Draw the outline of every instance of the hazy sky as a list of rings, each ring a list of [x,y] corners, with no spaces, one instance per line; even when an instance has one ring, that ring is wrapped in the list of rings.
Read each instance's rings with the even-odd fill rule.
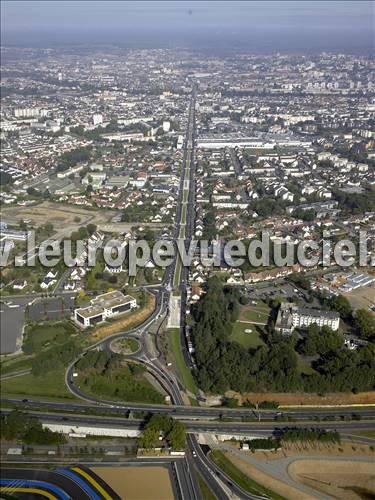
[[[365,46],[370,47],[374,44],[373,35],[374,18],[373,1],[265,1],[255,2],[177,1],[135,1],[131,2],[111,1],[29,1],[1,0],[2,43],[15,43],[40,42],[109,41],[124,42],[145,39],[169,44],[195,41],[235,43],[245,44],[258,43],[277,49],[277,45],[301,46],[337,46],[344,45],[348,47]]]

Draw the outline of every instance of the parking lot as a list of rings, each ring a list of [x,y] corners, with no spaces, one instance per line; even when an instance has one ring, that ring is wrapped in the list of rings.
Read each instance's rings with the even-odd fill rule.
[[[263,283],[258,285],[250,285],[246,287],[250,294],[250,298],[274,298],[280,296],[289,299],[297,298],[303,302],[307,302],[306,297],[304,292],[297,288],[292,284],[285,281],[280,282],[271,282],[268,284]]]
[[[25,319],[25,309],[29,300],[28,298],[16,299],[6,298],[0,304],[0,354],[7,354],[16,352],[22,347],[22,336]]]
[[[72,316],[74,309],[74,296],[65,296],[46,298],[37,298],[28,308],[27,315],[29,320],[32,321],[63,320]]]

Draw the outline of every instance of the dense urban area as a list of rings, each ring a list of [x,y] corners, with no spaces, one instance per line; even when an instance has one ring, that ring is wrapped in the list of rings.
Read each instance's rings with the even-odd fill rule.
[[[1,449],[4,498],[30,498],[17,487],[39,487],[36,480],[55,485],[50,498],[76,498],[76,482],[83,482],[79,498],[167,499],[282,498],[370,498],[375,489],[371,468],[375,443],[375,254],[375,64],[369,55],[324,52],[312,55],[243,53],[214,55],[186,49],[139,49],[108,46],[36,48],[2,47],[0,201],[1,205],[0,244],[8,258],[2,268],[0,287],[1,351]],[[189,267],[176,255],[168,266],[157,265],[152,257],[133,272],[127,252],[121,265],[108,265],[100,248],[94,267],[87,262],[89,244],[105,244],[119,238],[126,250],[132,241],[145,240],[152,249],[161,242],[208,242],[206,259],[194,253]],[[270,261],[266,266],[247,261],[231,267],[221,250],[214,266],[215,245],[235,240],[249,250],[264,230],[270,235]],[[50,268],[37,259],[46,240],[54,240],[61,249],[69,240],[78,246],[71,266],[61,260]],[[318,244],[308,254],[314,265],[286,264],[285,254],[305,241]],[[345,253],[344,263],[336,261],[334,249],[343,239],[366,255]],[[328,257],[323,258],[322,241],[329,241]],[[22,476],[19,465],[32,467]],[[30,249],[28,233],[36,234]],[[36,477],[32,466],[42,469]]]

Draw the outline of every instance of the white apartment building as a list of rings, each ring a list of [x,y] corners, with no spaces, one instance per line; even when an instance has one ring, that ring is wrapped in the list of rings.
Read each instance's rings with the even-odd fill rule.
[[[289,335],[293,332],[295,328],[304,329],[308,328],[312,324],[317,324],[320,328],[326,326],[335,331],[339,330],[340,317],[336,312],[330,311],[324,311],[317,309],[299,307],[294,304],[288,303],[282,303],[280,306],[275,326],[276,331],[285,335]]]

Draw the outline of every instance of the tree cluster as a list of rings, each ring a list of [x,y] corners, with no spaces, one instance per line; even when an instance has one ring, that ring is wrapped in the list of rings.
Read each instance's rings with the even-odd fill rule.
[[[166,415],[158,414],[154,414],[150,419],[145,426],[140,442],[141,448],[150,449],[157,447],[159,444],[159,438],[162,437],[173,450],[184,450],[186,443],[186,430],[183,423]]]
[[[194,322],[192,329],[192,336],[195,347],[195,359],[197,367],[194,374],[199,386],[206,392],[222,394],[228,390],[233,390],[238,392],[271,391],[281,392],[298,391],[322,393],[332,391],[369,390],[375,388],[375,368],[374,345],[370,344],[351,351],[342,348],[342,342],[337,333],[326,330],[322,333],[313,331],[313,339],[300,344],[307,352],[317,351],[320,355],[313,367],[315,372],[311,374],[301,373],[298,364],[298,356],[295,349],[298,349],[296,337],[287,338],[274,332],[269,327],[263,337],[266,345],[248,349],[230,340],[233,323],[237,318],[239,308],[238,301],[239,292],[231,288],[223,286],[217,277],[208,279],[207,292],[191,309]],[[338,298],[334,301],[333,307],[340,310],[340,314],[345,314],[345,300]],[[361,313],[358,322],[364,321],[366,326],[371,320]]]
[[[310,428],[293,428],[287,430],[283,432],[281,440],[284,442],[320,442],[325,443],[340,444],[341,440],[340,433],[336,431],[327,431],[323,429]]]
[[[363,213],[367,211],[372,211],[375,205],[375,190],[373,186],[368,186],[363,193],[349,193],[336,189],[333,192],[334,198],[339,202],[339,208],[351,214]]]
[[[343,344],[343,338],[341,334],[332,330],[331,328],[325,326],[320,329],[317,324],[311,324],[308,328],[307,332],[298,346],[298,351],[307,356],[313,356],[317,354],[321,355],[331,351],[337,351]]]
[[[54,346],[41,352],[34,357],[32,363],[32,374],[36,376],[43,376],[47,373],[67,366],[80,352],[80,348],[73,339],[63,344]]]
[[[145,367],[139,364],[133,363],[125,364],[122,355],[105,351],[97,351],[93,350],[86,353],[78,362],[76,366],[80,373],[81,384],[94,394],[107,398],[113,398],[119,400],[127,401],[146,402],[158,404],[164,402],[164,398],[144,377]]]
[[[58,432],[54,432],[48,429],[42,427],[41,422],[35,417],[28,416],[16,410],[7,415],[2,415],[0,418],[0,434],[1,438],[10,441],[19,440],[27,444],[50,445],[62,444],[66,442],[64,435]]]
[[[86,147],[84,148],[78,148],[71,151],[67,151],[62,154],[59,159],[59,163],[57,167],[57,171],[61,172],[67,170],[72,167],[79,163],[88,162],[91,157],[91,147]]]

